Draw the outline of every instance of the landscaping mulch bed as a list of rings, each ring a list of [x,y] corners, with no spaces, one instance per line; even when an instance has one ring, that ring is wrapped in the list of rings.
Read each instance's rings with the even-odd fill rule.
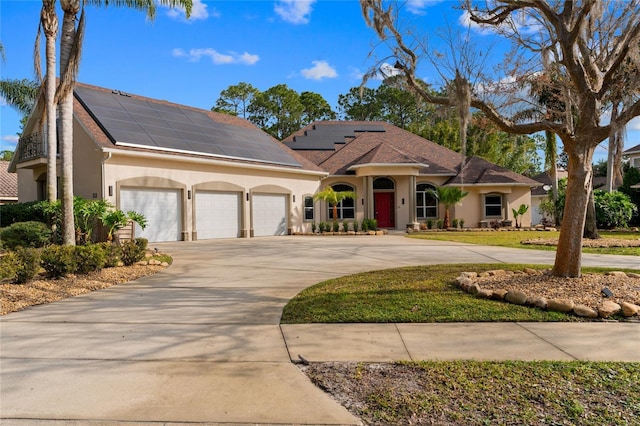
[[[583,239],[582,243],[582,247],[597,248],[626,247],[640,247],[640,238],[636,239],[606,238],[601,238],[597,239]],[[521,244],[527,245],[558,246],[558,238],[536,238],[522,241]]]
[[[50,279],[43,277],[22,284],[0,283],[0,315],[5,315],[9,313],[22,310],[30,306],[49,303],[97,290],[128,282],[155,273],[166,268],[165,266],[157,265],[131,265],[104,269],[84,275],[72,275],[58,279]]]

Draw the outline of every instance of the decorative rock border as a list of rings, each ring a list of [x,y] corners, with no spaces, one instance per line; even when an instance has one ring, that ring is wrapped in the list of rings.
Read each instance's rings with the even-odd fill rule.
[[[316,233],[293,232],[292,235],[303,236],[352,236],[359,235],[357,236],[366,235],[374,235],[372,236],[379,235],[377,236],[384,235],[388,235],[388,229],[382,229],[384,230],[370,231],[364,232],[360,231],[356,232],[355,231],[341,232],[326,232],[320,233],[316,232]]]
[[[479,298],[503,301],[514,304],[536,307],[540,309],[574,314],[580,317],[589,318],[601,318],[606,319],[619,313],[628,318],[640,315],[640,306],[628,302],[616,303],[610,300],[604,301],[597,309],[576,303],[570,299],[552,299],[548,300],[544,297],[538,296],[529,296],[525,293],[517,289],[510,290],[500,289],[494,290],[482,288],[475,280],[480,277],[515,274],[539,275],[540,271],[527,268],[522,271],[516,271],[494,270],[481,273],[473,272],[463,272],[455,279],[460,289]],[[607,275],[640,278],[640,274],[628,273],[620,271],[607,272]]]

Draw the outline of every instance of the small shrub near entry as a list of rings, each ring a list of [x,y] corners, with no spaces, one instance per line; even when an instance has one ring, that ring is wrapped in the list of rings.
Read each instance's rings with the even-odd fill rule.
[[[93,245],[81,246],[76,246],[74,250],[76,266],[76,272],[80,274],[86,274],[90,272],[101,270],[105,264],[105,254],[100,246],[91,244]]]
[[[459,220],[455,218],[453,219],[452,220],[452,227],[456,229],[458,228],[459,224]]]
[[[367,219],[363,219],[361,225],[362,231],[364,232],[368,232],[369,230],[369,223]]]
[[[426,225],[427,229],[431,230],[433,227],[434,222],[433,221],[432,219],[428,219],[426,222]]]
[[[464,219],[459,219],[459,222],[460,228],[464,228],[464,221],[465,223]]]
[[[24,283],[34,278],[38,273],[40,269],[40,254],[38,250],[34,248],[28,248],[18,247],[15,252],[18,263],[15,273],[14,282],[19,284]]]
[[[311,227],[312,233],[316,233],[317,227],[317,226],[316,222],[312,222]]]
[[[436,225],[437,229],[443,229],[443,227],[444,221],[442,219],[438,219],[436,222]]]
[[[347,232],[349,231],[349,222],[343,222],[342,225],[342,232],[346,233]]]
[[[72,273],[76,270],[75,246],[66,246],[52,245],[43,249],[41,253],[41,264],[49,276],[56,278]]]
[[[340,228],[340,225],[338,221],[336,220],[334,220],[332,224],[332,228],[333,232],[339,232]]]
[[[14,249],[19,246],[37,248],[42,247],[50,241],[51,237],[51,229],[45,224],[41,222],[31,221],[27,222],[21,222],[15,223],[2,230],[0,234],[0,238],[3,242],[3,246],[8,249]]]
[[[359,225],[358,221],[355,221],[354,219],[353,226],[352,224],[353,230],[354,232],[358,232],[359,230]]]
[[[145,258],[147,243],[149,242],[143,238],[137,238],[134,240],[127,241],[122,244],[122,252],[121,259],[125,266],[129,266]]]

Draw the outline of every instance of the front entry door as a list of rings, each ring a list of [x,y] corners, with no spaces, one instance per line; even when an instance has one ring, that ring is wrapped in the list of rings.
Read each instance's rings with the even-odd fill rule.
[[[374,194],[374,202],[375,218],[377,221],[378,227],[383,228],[395,228],[395,220],[394,192],[378,192]]]

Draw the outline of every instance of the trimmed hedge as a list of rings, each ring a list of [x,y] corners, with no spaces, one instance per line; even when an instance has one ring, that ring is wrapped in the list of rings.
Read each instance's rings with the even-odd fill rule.
[[[33,221],[15,223],[5,228],[0,231],[0,238],[3,242],[3,246],[8,249],[14,249],[19,246],[25,247],[38,248],[43,246],[50,242],[52,231],[45,223]]]

